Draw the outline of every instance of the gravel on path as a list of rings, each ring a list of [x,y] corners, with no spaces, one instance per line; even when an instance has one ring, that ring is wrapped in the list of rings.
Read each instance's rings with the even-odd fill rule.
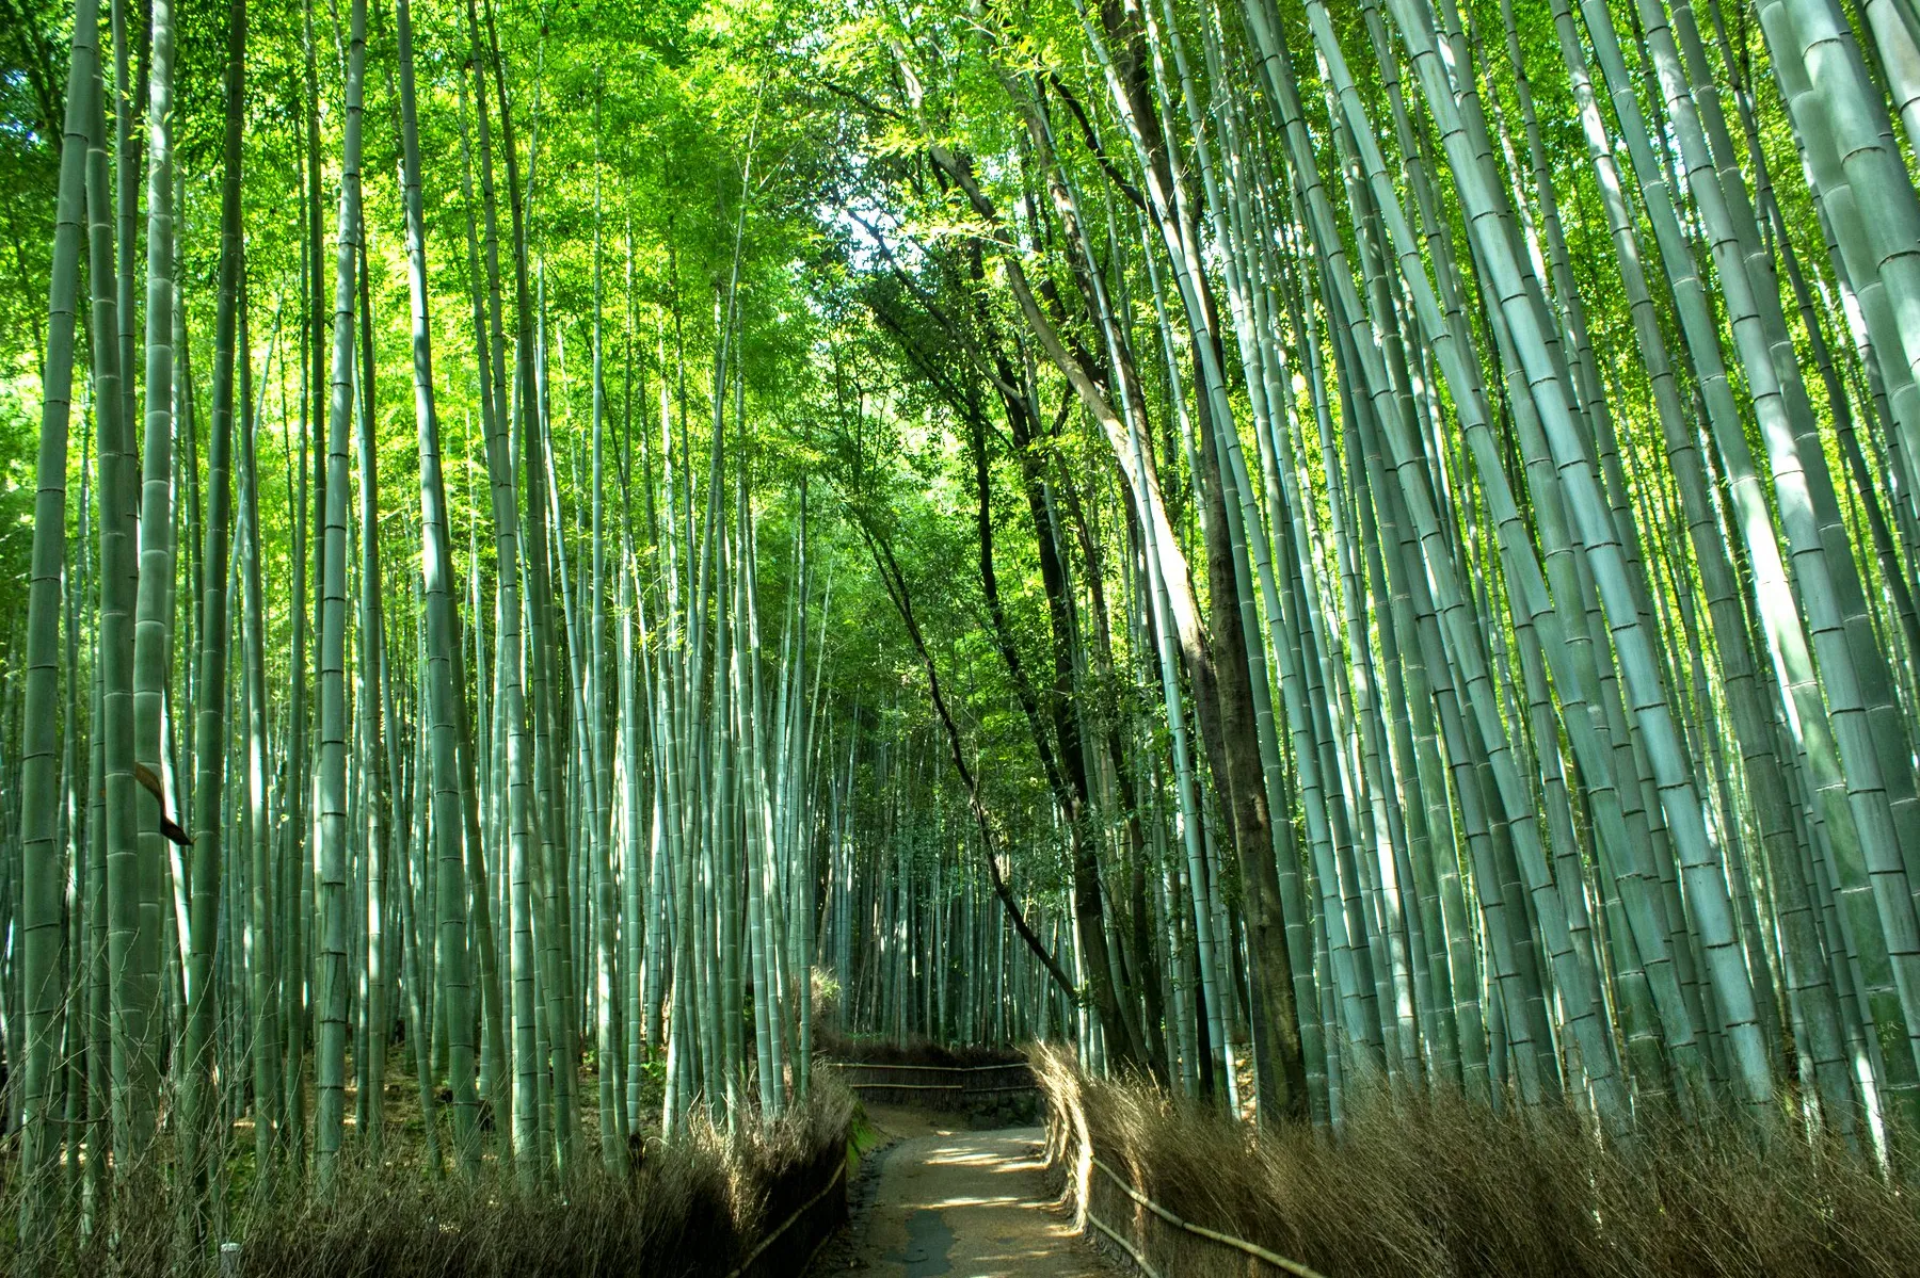
[[[872,1155],[853,1191],[851,1224],[843,1236],[826,1246],[810,1271],[811,1278],[1110,1278],[1113,1272],[1079,1234],[1044,1183],[1044,1131],[1036,1126],[971,1132],[948,1117],[877,1105],[868,1109],[868,1120],[896,1141]]]

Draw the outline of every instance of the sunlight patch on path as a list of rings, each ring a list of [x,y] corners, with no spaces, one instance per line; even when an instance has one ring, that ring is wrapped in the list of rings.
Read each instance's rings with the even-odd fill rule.
[[[850,1269],[837,1271],[865,1278],[1107,1278],[1111,1273],[1075,1231],[1046,1188],[1041,1154],[1042,1130],[1033,1127],[974,1133],[941,1126],[921,1115],[875,1108],[874,1121],[906,1138],[886,1153],[873,1205]]]

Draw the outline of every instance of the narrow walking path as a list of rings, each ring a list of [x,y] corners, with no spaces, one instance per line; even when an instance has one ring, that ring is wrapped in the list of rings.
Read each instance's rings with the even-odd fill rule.
[[[1034,1127],[967,1132],[947,1118],[875,1105],[868,1115],[878,1128],[900,1139],[883,1153],[870,1205],[856,1215],[847,1247],[830,1249],[813,1271],[816,1278],[849,1273],[868,1278],[1109,1278],[1112,1272],[1074,1230],[1045,1187],[1042,1128]]]

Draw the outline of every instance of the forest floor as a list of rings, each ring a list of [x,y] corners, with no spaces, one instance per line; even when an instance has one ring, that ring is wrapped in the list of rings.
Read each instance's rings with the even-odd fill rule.
[[[828,1245],[810,1271],[813,1278],[849,1274],[867,1278],[1108,1278],[1113,1273],[1074,1229],[1046,1184],[1041,1127],[967,1130],[964,1117],[874,1105],[867,1108],[868,1122],[895,1142],[874,1154],[853,1196],[851,1225],[844,1236]]]

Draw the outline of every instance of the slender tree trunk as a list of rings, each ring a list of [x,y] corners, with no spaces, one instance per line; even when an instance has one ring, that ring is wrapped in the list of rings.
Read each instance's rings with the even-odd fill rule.
[[[227,756],[228,608],[229,547],[232,512],[230,461],[233,430],[238,299],[244,267],[241,195],[246,93],[245,68],[247,24],[245,0],[233,0],[229,14],[226,125],[223,168],[220,272],[201,604],[194,832],[190,936],[191,956],[186,985],[188,1020],[183,1073],[185,1086],[181,1133],[187,1176],[197,1183],[222,1155],[223,1142],[214,1128],[214,1034],[218,994],[213,967],[221,892]],[[196,1218],[196,1238],[205,1224]]]
[[[348,435],[354,410],[355,289],[361,222],[360,167],[366,37],[365,0],[355,0],[351,8],[335,278],[331,386],[328,417],[320,644],[320,727],[317,795],[319,956],[317,989],[315,1173],[323,1190],[331,1185],[343,1139],[345,1064],[348,1033],[347,850],[346,585],[346,508],[348,496]]]
[[[68,76],[50,285],[27,617],[26,672],[22,699],[21,798],[21,894],[19,907],[21,989],[24,995],[26,1056],[23,1087],[19,1240],[21,1257],[39,1257],[50,1241],[55,1202],[50,1176],[58,1146],[50,1129],[50,1090],[64,989],[61,974],[63,872],[56,828],[62,788],[56,781],[56,744],[60,738],[59,616],[66,555],[66,478],[80,254],[83,230],[90,103],[98,68],[98,16],[93,0],[80,0],[76,8]],[[68,697],[67,740],[79,734]],[[69,666],[68,681],[79,678],[78,667]]]

